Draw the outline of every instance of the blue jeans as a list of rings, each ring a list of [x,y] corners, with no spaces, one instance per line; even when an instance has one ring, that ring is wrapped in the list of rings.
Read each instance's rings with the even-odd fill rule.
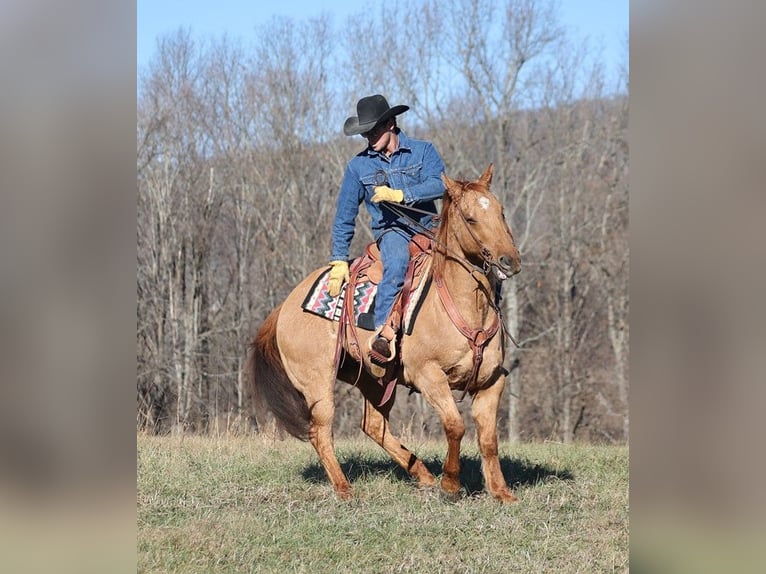
[[[374,320],[376,329],[380,328],[385,322],[393,306],[395,299],[403,284],[409,260],[408,244],[412,236],[400,228],[392,228],[384,233],[378,240],[383,266],[383,274],[375,297],[374,314]]]

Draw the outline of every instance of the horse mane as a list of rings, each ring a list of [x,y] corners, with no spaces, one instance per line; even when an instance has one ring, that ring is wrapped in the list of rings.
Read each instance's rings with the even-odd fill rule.
[[[447,231],[450,225],[452,199],[448,190],[445,190],[442,199],[442,206],[439,218],[439,223],[435,233],[435,246],[433,258],[433,273],[438,276],[443,276],[444,268],[446,260],[446,253],[442,247],[446,245]]]

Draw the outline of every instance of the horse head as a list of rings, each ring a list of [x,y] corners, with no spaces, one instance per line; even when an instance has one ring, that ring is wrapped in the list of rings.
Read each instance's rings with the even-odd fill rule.
[[[521,258],[509,226],[505,219],[503,204],[489,191],[493,173],[493,166],[491,162],[478,181],[472,182],[454,180],[443,174],[442,179],[446,189],[442,214],[442,234],[449,232],[467,260],[482,267],[486,274],[492,273],[497,281],[502,281],[519,272],[521,268]],[[442,240],[453,242],[448,236]]]

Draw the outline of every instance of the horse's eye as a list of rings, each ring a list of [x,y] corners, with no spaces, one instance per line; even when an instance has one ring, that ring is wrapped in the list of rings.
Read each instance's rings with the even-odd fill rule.
[[[467,223],[471,224],[472,225],[477,223],[477,221],[476,219],[471,217],[467,217],[466,219]]]

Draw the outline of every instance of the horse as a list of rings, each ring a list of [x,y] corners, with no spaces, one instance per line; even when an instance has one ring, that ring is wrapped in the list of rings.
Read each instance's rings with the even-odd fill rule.
[[[491,163],[476,182],[459,181],[442,174],[445,191],[432,245],[431,286],[424,292],[418,313],[410,332],[401,335],[396,373],[396,384],[420,393],[440,416],[448,443],[440,485],[445,494],[456,497],[460,490],[460,444],[466,430],[452,391],[469,393],[482,462],[481,466],[486,490],[497,500],[508,504],[518,500],[506,482],[498,459],[497,414],[508,371],[504,367],[506,333],[497,299],[501,282],[521,271],[521,258],[500,202],[489,190],[494,167]],[[351,486],[338,461],[333,441],[334,389],[337,380],[357,386],[364,401],[361,429],[417,481],[419,487],[436,487],[437,480],[421,460],[390,432],[389,417],[396,393],[383,403],[384,389],[380,380],[356,360],[343,360],[339,368],[336,357],[339,323],[301,310],[301,303],[306,293],[327,267],[322,267],[309,274],[265,320],[250,344],[248,363],[248,381],[255,398],[271,410],[280,427],[292,435],[313,445],[336,495],[343,500],[353,497]]]

